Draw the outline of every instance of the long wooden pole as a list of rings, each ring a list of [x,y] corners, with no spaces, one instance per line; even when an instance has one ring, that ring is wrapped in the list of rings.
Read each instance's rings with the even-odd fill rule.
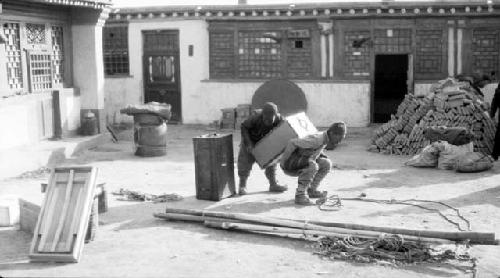
[[[251,222],[262,224],[303,229],[312,229],[320,231],[324,231],[357,236],[369,236],[380,235],[380,233],[400,234],[420,238],[438,238],[456,241],[461,241],[468,240],[474,244],[499,245],[494,233],[464,232],[452,232],[430,231],[414,230],[383,227],[377,227],[365,225],[354,225],[352,229],[344,228],[352,224],[344,223],[334,223],[315,221],[306,221],[283,219],[267,217],[238,213],[233,213],[209,211],[185,209],[167,208],[166,210],[167,214],[180,214],[205,217],[211,217]],[[333,225],[338,225],[344,227],[338,227]]]
[[[324,231],[312,230],[307,230],[285,227],[277,227],[253,224],[243,223],[226,222],[216,221],[205,221],[204,224],[209,227],[222,229],[233,230],[237,230],[255,232],[275,233],[282,234],[299,234],[313,236],[345,237],[346,234]],[[413,241],[431,244],[454,244],[454,242],[448,240],[431,238],[417,238],[410,236],[404,236],[405,240]],[[363,238],[374,239],[379,238],[381,234],[370,236],[369,235],[359,236]]]

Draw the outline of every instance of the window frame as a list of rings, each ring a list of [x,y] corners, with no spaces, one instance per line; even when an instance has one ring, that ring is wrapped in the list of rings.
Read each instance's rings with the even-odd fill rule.
[[[103,64],[103,68],[105,77],[108,78],[130,76],[130,60],[129,37],[129,27],[128,23],[122,22],[124,23],[117,23],[107,24],[103,26],[102,37]],[[108,33],[107,30],[111,28],[122,29],[120,32],[121,37],[125,34],[126,38],[120,37],[121,45],[120,43],[120,48],[114,48],[114,47],[107,51],[106,38]],[[114,64],[113,70],[110,72],[107,68],[109,64]],[[122,64],[121,65],[122,70],[118,72],[116,70],[118,64]],[[121,59],[121,61],[106,61],[108,58],[112,60],[115,59]],[[112,52],[121,52],[125,52],[120,55]],[[125,70],[122,68],[126,68]]]
[[[274,22],[264,21],[219,22],[214,20],[209,22],[209,80],[260,80],[272,78],[303,80],[314,80],[319,79],[317,68],[319,68],[318,59],[313,56],[318,54],[314,51],[315,47],[315,40],[319,40],[319,32],[316,20],[310,20],[301,22],[287,21]],[[264,76],[256,77],[246,77],[239,74],[241,61],[239,53],[240,46],[239,43],[239,32],[278,32],[281,34],[280,43],[281,54],[280,61],[281,73],[279,77],[268,77]],[[294,73],[295,76],[291,76],[287,69],[287,64],[290,56],[289,49],[297,38],[289,38],[288,31],[293,30],[303,30],[308,29],[309,35],[307,38],[299,38],[303,41],[309,39],[309,43],[303,43],[303,46],[309,45],[308,53],[309,57],[308,66],[308,72],[297,77],[297,72]],[[215,67],[213,63],[214,55],[213,49],[212,34],[224,34],[232,33],[233,37],[232,58],[231,62],[233,69],[231,74],[214,72]]]

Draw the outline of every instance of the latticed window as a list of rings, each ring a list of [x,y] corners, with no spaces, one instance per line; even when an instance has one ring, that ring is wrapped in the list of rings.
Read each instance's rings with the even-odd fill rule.
[[[22,89],[23,85],[22,66],[20,42],[20,25],[17,23],[4,23],[3,27],[4,33],[7,39],[6,47],[7,65],[7,76],[8,84],[10,89]]]
[[[63,26],[52,26],[51,32],[52,36],[52,66],[53,82],[55,85],[63,83],[64,69],[64,56],[63,33]]]
[[[281,47],[281,32],[245,31],[247,32],[239,32],[238,37],[238,70],[237,68],[238,77],[247,78],[276,78],[282,76]]]
[[[418,74],[437,74],[442,72],[443,68],[443,47],[447,47],[446,46],[443,41],[443,29],[423,29],[421,30],[416,30],[416,53],[415,72]]]
[[[46,42],[45,25],[43,24],[37,24],[27,23],[26,25],[26,29],[27,43],[30,44],[45,44]]]
[[[103,29],[103,42],[104,70],[107,75],[128,74],[129,72],[128,40],[128,30],[127,26],[105,26]]]
[[[210,78],[216,78],[266,79],[273,78],[312,78],[312,48],[309,29],[290,30],[289,27],[285,30],[281,29],[257,30],[222,30],[215,29],[210,31]]]
[[[478,29],[473,30],[472,42],[473,70],[475,72],[480,72],[485,74],[489,74],[493,72],[498,72],[499,68],[500,42],[500,32],[496,29]]]
[[[235,69],[234,48],[234,32],[210,32],[210,74],[219,78],[230,78],[234,76]]]
[[[370,32],[369,30],[359,30],[355,31],[346,31],[344,39],[346,43],[344,50],[344,60],[345,74],[349,76],[369,76],[370,68],[370,48],[369,44]]]
[[[51,55],[48,53],[29,53],[28,57],[29,63],[29,68],[30,86],[31,92],[34,92],[46,90],[52,88],[52,68]]]

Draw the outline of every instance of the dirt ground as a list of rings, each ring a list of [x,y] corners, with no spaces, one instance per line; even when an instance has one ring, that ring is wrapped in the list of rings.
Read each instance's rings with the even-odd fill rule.
[[[300,207],[293,204],[293,196],[297,180],[286,176],[279,170],[278,175],[280,181],[289,185],[290,191],[280,194],[268,193],[264,173],[255,166],[249,181],[249,195],[216,202],[196,200],[195,195],[195,182],[192,137],[208,132],[204,127],[182,126],[169,126],[168,154],[164,157],[144,158],[134,156],[131,131],[120,132],[120,142],[104,144],[65,161],[64,165],[87,164],[99,167],[98,182],[105,182],[109,192],[123,188],[156,194],[177,193],[184,197],[183,201],[163,203],[117,201],[115,196],[109,195],[109,212],[100,215],[100,224],[95,241],[85,245],[81,262],[74,264],[30,263],[27,256],[32,235],[12,229],[0,229],[0,276],[75,277],[253,277],[394,277],[473,277],[447,264],[429,264],[394,267],[322,259],[312,253],[311,244],[303,240],[210,229],[197,224],[163,221],[153,217],[153,212],[161,212],[167,207],[207,209],[221,211],[250,213],[300,219],[358,223],[371,225],[455,231],[456,227],[434,213],[413,207],[352,201],[344,201],[340,211],[321,211],[316,207]],[[422,199],[442,201],[455,207],[471,222],[473,231],[500,233],[500,167],[497,163],[491,171],[472,174],[462,174],[434,169],[420,169],[403,166],[406,156],[389,156],[367,152],[371,128],[349,129],[348,136],[336,150],[327,152],[335,166],[320,188],[343,197],[355,197],[364,192],[368,198],[383,199]],[[48,181],[46,174],[39,177],[27,178],[11,178],[0,181],[0,195],[13,194],[41,203],[40,183]],[[473,246],[472,253],[478,258],[477,277],[500,277],[500,246]],[[239,133],[234,132],[235,156],[238,149]]]

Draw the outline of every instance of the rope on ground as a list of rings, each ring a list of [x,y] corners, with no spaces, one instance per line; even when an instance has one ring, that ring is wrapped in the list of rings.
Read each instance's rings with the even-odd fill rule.
[[[179,201],[184,198],[180,195],[175,193],[169,194],[163,194],[157,195],[139,192],[140,191],[133,191],[121,188],[120,187],[120,191],[112,192],[113,195],[123,196],[122,198],[118,198],[117,200],[126,201],[150,201],[156,203],[174,201]]]
[[[448,222],[456,226],[458,230],[463,231],[471,231],[471,226],[470,221],[463,216],[458,209],[452,206],[440,201],[423,200],[417,199],[396,200],[394,199],[388,200],[370,199],[357,197],[353,198],[341,198],[337,195],[333,195],[329,196],[325,196],[318,199],[316,203],[319,209],[327,211],[336,210],[340,209],[342,205],[342,200],[347,201],[356,201],[371,202],[383,204],[394,204],[414,206],[422,209],[437,213],[439,215]],[[441,212],[439,209],[427,207],[421,204],[417,204],[414,202],[428,203],[432,204],[436,204],[447,207],[455,212],[457,217],[466,223],[466,229],[462,228],[459,222],[453,220]]]
[[[334,237],[321,237],[314,245],[314,253],[324,258],[335,260],[345,260],[366,263],[373,263],[386,264],[395,266],[419,263],[446,263],[451,262],[455,268],[467,273],[471,273],[475,278],[476,270],[476,259],[470,256],[469,251],[470,246],[466,245],[457,245],[452,249],[448,247],[434,248],[429,245],[418,242],[409,241],[405,241],[403,237],[399,235],[382,235],[376,239],[363,239],[349,236],[344,238]],[[467,265],[461,266],[456,266],[460,263]]]

